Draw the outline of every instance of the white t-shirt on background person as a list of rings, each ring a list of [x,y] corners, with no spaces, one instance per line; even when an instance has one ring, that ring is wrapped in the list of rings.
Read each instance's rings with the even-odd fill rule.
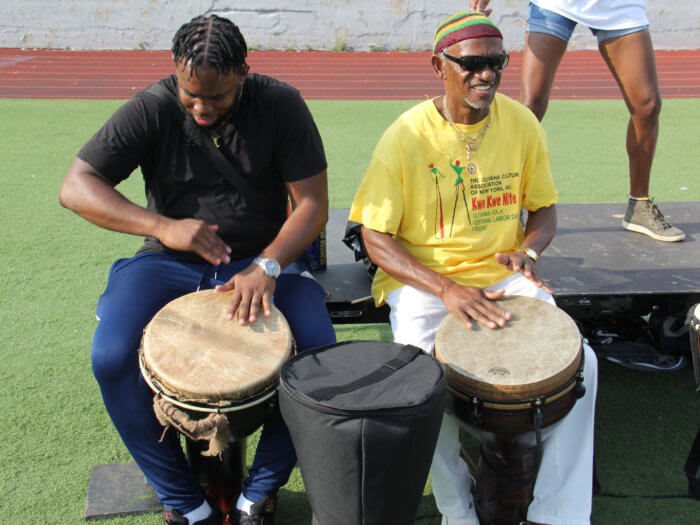
[[[645,12],[647,0],[530,0],[539,7],[557,13],[573,21],[594,29],[613,30],[626,29],[648,25],[648,19]]]

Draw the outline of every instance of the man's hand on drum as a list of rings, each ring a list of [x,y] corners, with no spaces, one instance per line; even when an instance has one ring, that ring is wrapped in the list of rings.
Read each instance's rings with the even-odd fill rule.
[[[509,270],[522,273],[525,277],[532,281],[537,286],[542,288],[550,294],[553,294],[552,290],[538,277],[536,269],[536,262],[523,251],[517,251],[506,255],[498,252],[495,255],[497,262]]]
[[[481,12],[488,16],[491,14],[492,10],[487,8],[491,0],[470,0],[470,11],[476,11]]]
[[[254,323],[260,311],[261,304],[265,316],[271,316],[271,301],[275,288],[276,280],[266,275],[258,265],[252,264],[242,271],[233,276],[228,282],[222,285],[217,285],[215,289],[221,292],[227,292],[232,291],[232,299],[223,314],[226,318],[232,320],[238,311],[238,323],[245,326],[246,322]]]
[[[504,326],[511,318],[511,314],[497,305],[494,301],[503,297],[504,290],[492,291],[472,286],[464,286],[451,282],[443,292],[440,297],[448,311],[463,321],[467,329],[472,329],[474,320],[489,328],[494,329]]]
[[[176,220],[163,217],[162,221],[157,233],[158,239],[166,246],[176,250],[194,252],[210,263],[216,265],[229,263],[231,250],[216,233],[218,226],[208,224],[202,220],[194,219],[184,219]]]

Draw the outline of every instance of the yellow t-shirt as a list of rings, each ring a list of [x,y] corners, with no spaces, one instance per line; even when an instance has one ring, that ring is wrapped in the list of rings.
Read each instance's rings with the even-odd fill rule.
[[[517,249],[525,236],[520,221],[521,208],[531,211],[550,206],[557,201],[557,193],[552,179],[545,133],[539,122],[526,107],[498,93],[491,107],[491,122],[477,151],[468,163],[463,144],[450,125],[438,112],[432,100],[426,100],[402,114],[385,132],[377,145],[351,208],[350,219],[377,231],[390,234],[422,264],[462,285],[487,287],[512,274],[494,259],[495,252],[510,253]],[[376,304],[381,306],[389,293],[403,284],[379,269],[374,279],[372,291]],[[486,119],[474,125],[458,125],[463,134],[473,138],[485,124]]]

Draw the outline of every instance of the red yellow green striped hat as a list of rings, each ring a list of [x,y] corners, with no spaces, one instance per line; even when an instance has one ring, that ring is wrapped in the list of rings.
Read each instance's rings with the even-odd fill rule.
[[[496,25],[487,17],[483,13],[471,11],[464,11],[451,16],[438,25],[435,35],[434,54],[438,54],[446,48],[458,42],[472,38],[493,37],[503,38],[502,34]]]

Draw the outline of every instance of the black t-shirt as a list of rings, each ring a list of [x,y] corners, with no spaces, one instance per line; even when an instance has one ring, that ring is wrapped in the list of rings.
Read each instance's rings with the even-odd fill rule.
[[[183,123],[188,116],[180,103],[177,112],[172,112],[155,94],[140,92],[121,107],[79,152],[78,156],[115,184],[125,179],[140,165],[144,175],[148,209],[173,219],[196,218],[219,226],[217,233],[232,249],[232,258],[237,259],[257,255],[274,239],[286,217],[287,193],[285,182],[294,182],[315,175],[327,167],[321,138],[308,108],[297,90],[288,85],[266,76],[251,73],[245,80],[239,101],[218,130],[221,134],[221,150],[227,158],[269,201],[269,206],[264,208],[247,201],[213,166],[198,147],[188,140]],[[148,238],[140,251],[179,253],[162,245],[157,239]],[[177,94],[177,77],[173,75],[158,82]],[[195,254],[183,254],[179,254],[198,259]]]

